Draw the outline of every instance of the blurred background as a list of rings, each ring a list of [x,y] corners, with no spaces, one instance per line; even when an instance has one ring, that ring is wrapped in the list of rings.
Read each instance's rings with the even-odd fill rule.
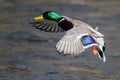
[[[119,31],[120,25],[120,0],[0,0],[0,80],[119,80],[120,78],[120,46],[119,48],[120,42],[120,29]],[[106,50],[107,62],[105,63],[99,60],[97,56],[92,55],[91,49],[88,49],[84,52],[78,56],[65,56],[59,55],[56,51],[55,46],[57,42],[64,34],[60,33],[46,33],[38,30],[32,27],[29,23],[32,19],[34,17],[39,15],[45,11],[46,11],[49,10],[55,11],[61,14],[72,18],[81,20],[93,26],[94,27],[99,26],[99,31],[105,35],[106,46]]]

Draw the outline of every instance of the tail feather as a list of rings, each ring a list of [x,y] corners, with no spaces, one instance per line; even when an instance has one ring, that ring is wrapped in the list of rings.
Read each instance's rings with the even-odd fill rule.
[[[98,47],[97,46],[98,55],[99,59],[103,61],[104,62],[106,62],[106,57],[103,50]]]

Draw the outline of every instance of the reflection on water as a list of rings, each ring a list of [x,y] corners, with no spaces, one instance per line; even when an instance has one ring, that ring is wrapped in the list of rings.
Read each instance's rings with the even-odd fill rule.
[[[119,50],[120,41],[119,43],[120,38],[120,34],[119,29],[120,25],[119,20],[120,22],[120,11],[119,9],[120,5],[120,1],[118,0],[115,1],[113,0],[106,1],[102,0],[74,0],[70,0],[69,2],[66,0],[54,1],[56,2],[45,0],[37,0],[33,1],[31,0],[27,1],[21,0],[22,1],[16,0],[1,0],[0,3],[1,8],[0,9],[0,16],[1,14],[0,23],[0,57],[0,80],[119,80],[120,76],[120,69],[119,71],[120,65],[120,53],[119,55],[120,48]],[[51,33],[51,34],[39,31],[32,27],[29,23],[29,21],[35,16],[47,10],[51,10],[56,11],[62,14],[73,18],[80,19],[94,26],[99,26],[100,28],[100,32],[101,32],[106,35],[105,36],[107,45],[107,49],[106,53],[107,57],[107,62],[105,63],[100,62],[97,56],[93,56],[89,49],[82,54],[78,56],[72,57],[74,56],[64,56],[57,54],[54,47],[57,42],[63,35],[64,34],[57,34]]]

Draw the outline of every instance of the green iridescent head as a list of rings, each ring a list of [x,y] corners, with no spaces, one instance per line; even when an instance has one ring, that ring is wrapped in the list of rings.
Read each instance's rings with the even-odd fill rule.
[[[41,15],[34,18],[32,18],[36,21],[39,20],[43,20],[44,19],[57,21],[57,22],[63,18],[57,13],[52,11],[47,11],[45,12]]]
[[[46,19],[51,20],[58,21],[62,18],[58,13],[51,11],[47,11],[43,13],[43,18]]]

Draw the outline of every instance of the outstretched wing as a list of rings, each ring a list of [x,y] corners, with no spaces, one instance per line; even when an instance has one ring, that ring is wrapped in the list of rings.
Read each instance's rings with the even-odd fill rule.
[[[57,23],[57,22],[50,20],[41,20],[37,21],[34,21],[29,23],[33,24],[34,28],[35,26],[36,28],[46,32],[63,32],[64,31]]]
[[[61,53],[66,54],[64,55],[68,54],[72,55],[70,54],[77,55],[83,51],[84,51],[84,49],[79,38],[77,37],[79,36],[73,35],[66,35],[57,43],[56,47],[58,52]]]
[[[97,45],[96,40],[95,42],[94,37],[93,39],[91,35],[90,37],[90,35],[86,33],[82,33],[78,32],[78,30],[76,27],[68,31],[66,35],[57,43],[56,47],[58,52],[61,53],[66,54],[64,55],[68,54],[73,55],[77,55],[85,50],[85,49],[90,47],[94,45]]]

